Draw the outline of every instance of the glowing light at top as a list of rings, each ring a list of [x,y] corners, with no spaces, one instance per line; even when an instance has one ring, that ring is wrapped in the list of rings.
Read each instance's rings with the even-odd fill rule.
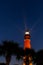
[[[29,32],[25,32],[25,34],[31,34]]]

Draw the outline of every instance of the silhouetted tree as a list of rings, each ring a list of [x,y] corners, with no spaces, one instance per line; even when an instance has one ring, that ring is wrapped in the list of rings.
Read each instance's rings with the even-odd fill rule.
[[[3,41],[3,45],[2,46],[0,45],[0,55],[4,55],[6,59],[6,65],[9,65],[10,62],[11,60],[11,56],[14,55],[16,56],[16,59],[20,60],[21,59],[23,60],[23,57],[26,56],[26,60],[25,63],[26,65],[29,65],[30,62],[36,63],[38,65],[38,60],[37,60],[39,57],[38,56],[40,56],[40,59],[42,54],[41,55],[38,55],[39,54],[39,52],[36,53],[34,50],[34,49],[25,49],[25,50],[22,47],[19,47],[18,43],[12,41]],[[31,57],[32,59],[31,62],[28,57]],[[42,52],[41,52],[42,53]]]
[[[4,46],[0,45],[0,56],[4,55],[3,54],[3,47]]]
[[[0,63],[0,65],[7,65],[4,63]]]
[[[35,61],[36,65],[43,65],[43,49],[41,50],[40,50],[36,53],[36,57]]]
[[[11,60],[11,56],[13,55],[17,55],[18,43],[11,41],[3,41],[3,52],[6,58],[6,65],[10,65],[9,64]]]
[[[29,65],[29,63],[34,61],[35,57],[35,51],[32,49],[25,49],[25,50],[22,48],[20,46],[17,54],[17,58],[20,59],[20,57],[23,61],[23,56],[24,58],[26,55],[26,59],[25,64],[28,65]],[[33,58],[32,59],[30,62],[29,57]]]
[[[34,62],[35,56],[35,51],[32,49],[26,49],[25,51],[26,61],[26,65],[28,65],[32,62]]]

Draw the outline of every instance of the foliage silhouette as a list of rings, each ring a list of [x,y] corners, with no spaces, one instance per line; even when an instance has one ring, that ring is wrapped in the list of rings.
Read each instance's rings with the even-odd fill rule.
[[[35,61],[36,65],[43,65],[43,49],[42,49],[38,51],[37,50],[36,57]]]
[[[32,61],[34,61],[35,57],[35,51],[32,49],[26,49],[24,50],[23,48],[19,47],[19,52],[17,54],[17,58],[18,58],[23,60],[23,56],[24,58],[26,55],[26,59],[25,64],[28,65],[30,65],[28,64]],[[33,59],[31,61],[27,58],[31,57]]]
[[[0,65],[7,65],[4,63],[0,63]]]
[[[10,65],[9,64],[11,60],[11,56],[13,55],[17,57],[15,58],[19,60],[22,59],[23,61],[23,57],[26,56],[26,59],[25,64],[28,65],[30,65],[28,64],[32,61],[34,64],[39,65],[43,65],[43,49],[36,52],[35,51],[34,49],[25,49],[25,50],[21,47],[20,47],[18,43],[11,41],[3,41],[3,43],[2,41],[3,45],[0,45],[0,57],[1,55],[5,56],[6,60],[6,65]],[[29,57],[33,58],[32,59],[30,62],[28,58]]]
[[[17,50],[19,46],[18,47],[18,43],[11,41],[3,41],[3,53],[6,58],[6,65],[10,65],[9,64],[11,60],[11,56],[13,55],[17,55]]]

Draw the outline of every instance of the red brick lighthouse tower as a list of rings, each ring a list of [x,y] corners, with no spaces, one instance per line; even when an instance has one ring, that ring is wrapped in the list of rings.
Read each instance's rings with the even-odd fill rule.
[[[30,36],[31,38],[30,33],[28,30],[25,32],[24,39],[24,49],[29,48],[27,49],[31,49],[31,43]]]
[[[24,39],[24,50],[27,49],[31,49],[31,43],[30,36],[31,38],[30,33],[27,29],[25,32]],[[23,58],[25,62],[26,59],[26,56]],[[31,57],[28,57],[28,59],[32,60]],[[32,62],[28,65],[33,65]],[[26,65],[24,61],[23,65]]]

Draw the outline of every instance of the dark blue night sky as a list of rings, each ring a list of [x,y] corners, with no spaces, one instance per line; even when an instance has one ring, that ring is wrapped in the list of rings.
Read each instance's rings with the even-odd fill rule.
[[[36,50],[42,49],[43,47],[43,0],[1,0],[0,3],[0,42],[3,40],[13,40],[18,42],[18,44],[19,42],[22,47],[23,45],[24,41],[23,43],[24,39],[24,34],[21,32],[25,30],[25,28],[24,21],[27,26],[29,30],[31,28],[32,28],[31,35],[31,41],[32,47]],[[26,20],[24,20],[24,19],[25,19]]]

